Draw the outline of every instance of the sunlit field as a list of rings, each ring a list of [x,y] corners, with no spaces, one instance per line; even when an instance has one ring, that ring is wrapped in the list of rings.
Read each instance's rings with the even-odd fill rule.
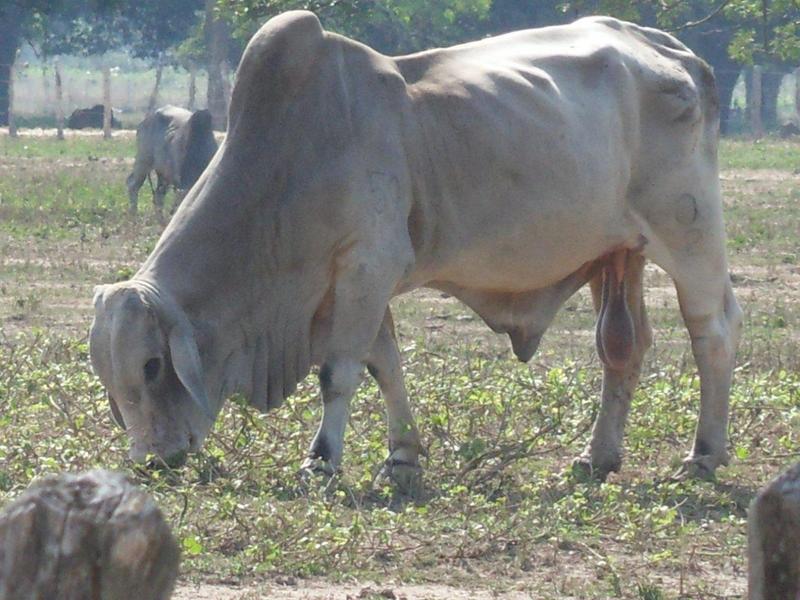
[[[654,265],[647,268],[646,300],[655,334],[627,429],[624,468],[603,484],[574,480],[568,466],[586,442],[599,399],[601,372],[594,348],[594,315],[586,289],[567,302],[530,364],[516,362],[507,339],[493,334],[470,310],[437,292],[423,291],[397,299],[394,306],[409,391],[426,448],[424,492],[415,500],[399,496],[377,473],[386,455],[385,416],[377,386],[367,378],[354,399],[342,474],[329,483],[302,485],[296,474],[321,414],[316,377],[310,376],[282,409],[260,416],[235,399],[228,403],[203,451],[180,470],[144,473],[127,462],[127,440],[112,421],[101,385],[90,370],[87,343],[93,285],[129,278],[152,248],[160,232],[145,185],[140,195],[140,217],[128,218],[124,181],[135,155],[133,134],[122,132],[108,142],[97,136],[0,138],[0,505],[10,501],[40,475],[98,467],[120,469],[152,494],[165,513],[183,550],[182,583],[217,584],[256,599],[263,590],[317,584],[376,598],[400,583],[467,590],[474,596],[504,593],[541,598],[741,598],[746,588],[746,509],[759,486],[800,457],[800,142],[724,140],[721,157],[732,280],[746,317],[731,401],[731,466],[718,470],[716,482],[683,481],[672,478],[691,442],[699,401],[699,383],[670,279]]]

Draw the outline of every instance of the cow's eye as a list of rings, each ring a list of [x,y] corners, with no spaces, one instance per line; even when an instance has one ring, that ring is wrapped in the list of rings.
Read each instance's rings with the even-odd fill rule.
[[[144,373],[146,382],[150,382],[154,381],[157,377],[159,373],[161,366],[161,362],[159,358],[151,358],[145,363],[144,368]]]

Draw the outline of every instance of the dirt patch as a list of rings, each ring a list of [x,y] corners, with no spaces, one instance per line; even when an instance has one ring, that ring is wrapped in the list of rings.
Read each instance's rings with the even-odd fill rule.
[[[198,584],[178,587],[172,600],[352,600],[490,600],[498,599],[509,600],[522,600],[532,598],[528,592],[520,591],[502,591],[473,589],[469,587],[457,587],[430,584],[426,585],[409,585],[347,584],[343,585],[320,582],[309,582],[296,585],[266,585],[247,587]]]

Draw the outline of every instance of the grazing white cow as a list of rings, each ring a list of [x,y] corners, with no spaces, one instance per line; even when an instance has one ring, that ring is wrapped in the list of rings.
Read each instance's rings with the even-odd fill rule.
[[[528,361],[560,305],[589,281],[598,313],[597,344],[604,367],[602,403],[589,443],[575,465],[600,477],[620,468],[623,428],[651,334],[643,305],[642,274],[646,258],[661,266],[674,280],[701,378],[701,405],[696,437],[686,465],[703,476],[725,463],[729,389],[741,318],[728,275],[717,162],[718,108],[714,79],[708,65],[666,33],[609,18],[585,18],[570,25],[522,31],[459,46],[392,58],[326,30],[310,12],[290,12],[269,20],[250,41],[237,72],[226,140],[163,234],[153,252],[131,280],[97,289],[91,339],[92,364],[109,392],[116,419],[128,430],[134,460],[153,452],[172,462],[199,448],[225,398],[238,391],[260,410],[278,407],[315,364],[319,365],[324,414],[305,466],[329,472],[340,465],[349,403],[366,364],[385,395],[388,414],[390,472],[401,481],[417,472],[421,444],[407,399],[388,303],[392,297],[420,287],[444,290],[471,306],[495,331],[508,333],[517,357]]]

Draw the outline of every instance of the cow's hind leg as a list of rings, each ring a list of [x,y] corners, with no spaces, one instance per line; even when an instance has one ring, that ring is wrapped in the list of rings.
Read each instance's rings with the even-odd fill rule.
[[[386,404],[389,436],[389,456],[386,462],[385,472],[403,493],[415,495],[420,491],[422,470],[419,464],[419,456],[423,452],[418,431],[408,401],[407,393],[403,379],[400,355],[398,350],[391,313],[388,309],[367,361],[367,368],[378,384]]]
[[[728,463],[727,438],[729,396],[736,349],[742,324],[742,313],[733,294],[725,252],[725,238],[721,204],[715,171],[713,177],[703,177],[699,181],[711,180],[714,185],[699,185],[690,193],[685,193],[674,200],[674,214],[670,217],[668,210],[651,223],[654,236],[653,242],[645,247],[645,254],[667,271],[675,283],[681,312],[690,336],[692,349],[698,369],[701,389],[700,412],[693,447],[685,462],[685,470],[694,476],[712,478],[717,467]],[[690,176],[683,178],[685,182],[693,181]]]
[[[598,317],[598,330],[597,343],[604,370],[601,407],[594,424],[590,441],[582,454],[573,463],[574,472],[583,477],[590,477],[604,480],[609,472],[618,471],[621,466],[623,433],[633,394],[638,383],[643,358],[652,341],[652,332],[647,318],[643,295],[644,256],[637,252],[622,250],[618,256],[612,257],[609,266],[591,280],[593,300]],[[624,305],[616,306],[611,296],[615,290],[608,290],[611,285],[619,285],[624,297]],[[624,311],[629,315],[609,314]],[[616,281],[617,274],[621,276],[621,281]]]

